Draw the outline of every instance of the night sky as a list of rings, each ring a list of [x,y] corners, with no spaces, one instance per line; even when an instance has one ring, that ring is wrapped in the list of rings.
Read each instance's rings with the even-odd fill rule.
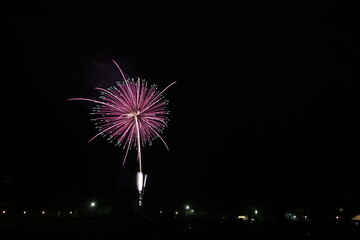
[[[140,77],[163,88],[172,82],[178,82],[164,94],[170,102],[170,123],[163,135],[170,148],[168,152],[159,139],[143,149],[144,172],[150,174],[145,196],[149,204],[170,206],[190,202],[199,207],[217,208],[234,206],[238,203],[275,203],[318,204],[323,202],[340,203],[349,198],[359,198],[359,190],[357,186],[359,150],[358,83],[360,75],[360,13],[356,7],[333,1],[322,4],[299,3],[247,5],[222,1],[182,1],[162,3],[151,1],[119,1],[116,5],[106,1],[85,1],[76,5],[61,1],[49,4],[26,3],[23,10],[1,11],[2,107],[2,155],[0,163],[0,175],[2,179],[10,178],[15,187],[37,194],[63,196],[81,195],[98,198],[133,188],[137,164],[135,151],[130,152],[126,166],[120,167],[126,150],[109,144],[103,137],[87,143],[96,132],[90,119],[91,103],[66,101],[72,97],[98,98],[98,91],[93,88],[113,86],[122,77],[110,60],[115,59],[128,77]]]

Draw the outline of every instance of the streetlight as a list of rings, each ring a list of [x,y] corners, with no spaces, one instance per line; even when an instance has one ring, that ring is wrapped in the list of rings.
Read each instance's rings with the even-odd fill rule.
[[[187,204],[185,207],[186,210],[189,210],[190,208],[189,204],[188,206]]]

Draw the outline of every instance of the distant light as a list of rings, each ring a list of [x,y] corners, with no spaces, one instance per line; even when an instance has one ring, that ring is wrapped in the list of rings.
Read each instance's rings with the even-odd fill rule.
[[[90,207],[95,207],[96,206],[96,202],[92,201],[90,204]]]
[[[2,214],[5,214],[7,212],[4,210],[3,209]]]
[[[248,219],[248,217],[244,215],[240,215],[239,214],[238,219],[243,219],[241,220],[247,221]]]
[[[162,212],[164,211],[160,210],[160,214],[164,213]]]
[[[189,211],[192,213],[194,213],[194,210],[192,209]]]
[[[178,215],[178,212],[176,210],[175,215]]]
[[[71,211],[68,213],[73,214],[73,212]]]
[[[304,218],[307,219],[308,218],[305,214]]]
[[[295,216],[294,214],[293,219],[296,219],[296,215]]]
[[[23,214],[26,214],[27,212],[28,211],[23,211]]]
[[[334,217],[338,220],[339,218],[339,216]]]
[[[190,209],[190,206],[188,205],[186,205],[185,209],[188,210]]]
[[[258,214],[258,210],[255,210],[254,213],[257,214]]]
[[[343,208],[339,208],[339,211],[342,212],[345,210]]]
[[[44,215],[45,213],[44,209],[41,213],[42,214]]]

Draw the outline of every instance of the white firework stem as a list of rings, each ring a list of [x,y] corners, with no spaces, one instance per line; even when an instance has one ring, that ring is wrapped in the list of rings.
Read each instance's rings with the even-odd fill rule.
[[[138,120],[137,116],[134,117],[135,121],[135,125],[137,137],[137,146],[138,154],[139,168],[139,172],[142,172],[141,152],[140,135]]]

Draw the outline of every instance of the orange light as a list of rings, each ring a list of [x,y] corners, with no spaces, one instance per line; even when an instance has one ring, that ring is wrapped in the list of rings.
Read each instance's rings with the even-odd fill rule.
[[[238,219],[244,220],[242,221],[247,221],[248,219],[248,217],[244,215],[240,215],[239,214]]]

